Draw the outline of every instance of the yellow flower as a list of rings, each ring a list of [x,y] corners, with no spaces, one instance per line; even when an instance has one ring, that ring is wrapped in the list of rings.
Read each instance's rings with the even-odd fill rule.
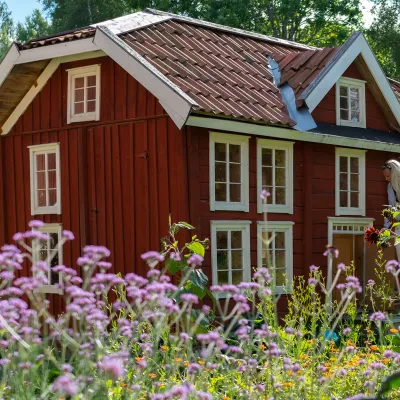
[[[378,351],[379,350],[378,346],[374,345],[372,345],[371,344],[370,349],[374,351]]]
[[[394,333],[398,333],[399,331],[399,330],[395,328],[391,328],[390,331],[390,332]]]
[[[182,360],[182,358],[175,358],[176,363],[177,362],[181,362]]]
[[[122,387],[126,387],[127,385],[123,382],[121,382],[120,385]]]
[[[332,357],[328,360],[332,361],[336,361],[336,358],[334,357]]]
[[[149,373],[149,377],[153,379],[154,378],[157,376],[155,373]]]
[[[161,346],[161,349],[164,350],[168,350],[169,347],[164,345],[165,346]]]
[[[144,358],[142,357],[136,357],[135,360],[139,362],[144,360]]]
[[[260,344],[259,347],[261,350],[265,350],[266,346],[264,344]]]
[[[230,398],[226,396],[225,396],[221,399],[224,400],[230,400]]]
[[[188,361],[184,361],[184,366],[187,367],[189,366],[189,362]]]
[[[206,363],[202,360],[200,360],[199,359],[198,364],[203,365]]]

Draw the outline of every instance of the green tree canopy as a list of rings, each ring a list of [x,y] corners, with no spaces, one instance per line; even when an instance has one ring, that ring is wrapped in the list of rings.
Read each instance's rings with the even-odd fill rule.
[[[13,29],[13,21],[11,17],[11,13],[8,8],[7,4],[3,1],[0,1],[0,25],[1,29],[0,36],[0,57],[2,57],[7,50],[10,45],[12,41]]]
[[[27,16],[24,24],[18,23],[16,27],[16,40],[22,43],[27,42],[33,38],[48,35],[51,31],[51,26],[44,16],[41,13],[39,9],[35,9],[30,16]]]

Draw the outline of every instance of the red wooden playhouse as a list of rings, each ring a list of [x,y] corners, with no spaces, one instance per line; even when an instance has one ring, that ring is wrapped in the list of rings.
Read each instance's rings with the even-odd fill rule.
[[[354,260],[360,280],[364,285],[372,273],[374,249],[365,247],[363,232],[368,224],[382,225],[381,208],[387,201],[386,186],[380,168],[386,159],[397,157],[400,150],[400,83],[386,78],[363,35],[355,32],[341,47],[322,49],[153,10],[147,10],[82,29],[12,45],[0,66],[0,222],[0,243],[10,242],[14,232],[26,230],[28,220],[41,219],[52,238],[50,246],[57,242],[62,228],[75,232],[76,240],[66,245],[56,261],[73,266],[85,244],[105,245],[111,250],[114,272],[146,273],[140,254],[159,248],[159,238],[167,233],[168,216],[191,223],[200,238],[211,237],[211,247],[202,266],[213,284],[251,280],[252,268],[265,264],[266,251],[260,238],[266,231],[262,213],[268,212],[268,230],[275,233],[271,251],[279,291],[285,292],[284,278],[306,274],[311,264],[326,265],[322,254],[327,243],[334,243],[341,252],[341,262]],[[53,275],[49,287],[55,311],[61,310],[62,299],[55,285],[58,278]],[[262,189],[269,190],[268,206],[263,205],[259,195]]]

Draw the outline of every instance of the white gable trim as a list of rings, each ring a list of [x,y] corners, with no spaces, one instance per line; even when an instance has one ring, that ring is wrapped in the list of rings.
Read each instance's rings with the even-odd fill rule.
[[[1,60],[0,69],[0,87],[11,71],[20,55],[17,45],[14,42],[9,48],[2,61]]]
[[[169,80],[152,65],[107,28],[102,26],[98,26],[94,40],[94,43],[123,68],[159,100],[162,106],[168,110],[169,115],[179,129],[184,125],[193,106],[197,106],[197,103],[178,87]]]
[[[370,71],[379,87],[398,123],[400,124],[400,104],[395,95],[375,56],[363,35],[359,34],[347,47],[338,59],[334,58],[332,63],[327,64],[326,69],[321,78],[317,78],[316,84],[311,84],[308,90],[303,93],[301,97],[305,101],[311,113],[352,63],[353,63],[357,56],[361,55],[366,63]]]
[[[227,132],[255,135],[284,140],[301,141],[328,144],[354,148],[376,150],[396,153],[400,153],[400,144],[395,144],[371,141],[362,139],[350,138],[319,133],[307,132],[302,132],[292,129],[242,122],[226,119],[206,118],[195,116],[190,116],[186,124],[188,126],[198,127]]]
[[[102,52],[96,51],[97,52],[92,52],[75,55],[56,58],[52,59],[39,77],[36,82],[37,86],[33,85],[20,102],[5,122],[1,128],[1,135],[5,135],[9,133],[9,132],[20,117],[25,111],[37,95],[42,89],[57,69],[61,63],[82,60],[86,59],[95,58],[106,55]]]

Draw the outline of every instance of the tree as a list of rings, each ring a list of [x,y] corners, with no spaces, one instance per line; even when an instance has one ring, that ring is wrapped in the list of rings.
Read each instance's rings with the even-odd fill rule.
[[[3,56],[9,47],[12,41],[13,29],[13,21],[11,17],[11,13],[8,8],[7,4],[3,1],[0,1],[0,29],[1,27],[0,36],[0,57],[4,57]]]
[[[396,79],[400,79],[400,0],[374,0],[375,5],[372,10],[374,17],[372,24],[366,31],[367,38],[377,57],[383,68],[386,75]]]
[[[44,18],[39,9],[35,9],[30,16],[27,16],[24,24],[18,23],[16,27],[16,37],[17,41],[23,43],[27,42],[33,38],[35,38],[47,35],[51,32],[51,26],[48,21]]]

